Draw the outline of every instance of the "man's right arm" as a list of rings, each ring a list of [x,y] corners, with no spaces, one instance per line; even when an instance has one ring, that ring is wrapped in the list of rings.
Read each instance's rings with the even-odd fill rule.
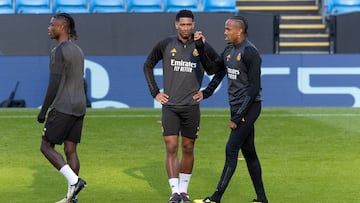
[[[154,68],[157,63],[163,58],[162,51],[162,46],[164,46],[163,40],[162,42],[159,42],[152,50],[148,56],[144,64],[143,69],[145,77],[146,80],[151,94],[154,99],[159,92],[159,88],[155,80],[154,72]]]
[[[38,122],[43,123],[45,120],[46,114],[48,110],[55,98],[59,88],[62,77],[61,73],[64,68],[64,59],[62,51],[62,49],[58,47],[55,53],[55,58],[54,67],[51,71],[46,94],[42,106],[37,118]]]

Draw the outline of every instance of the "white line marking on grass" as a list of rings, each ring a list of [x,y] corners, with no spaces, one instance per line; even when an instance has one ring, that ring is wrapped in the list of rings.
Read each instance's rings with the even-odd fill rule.
[[[89,118],[158,118],[161,116],[159,115],[130,115],[121,114],[117,115],[87,115],[84,117]]]
[[[331,117],[335,116],[346,117],[355,117],[360,116],[360,114],[316,114],[310,113],[312,114],[261,114],[260,117]]]
[[[308,114],[304,113],[305,114],[271,114],[265,113],[260,115],[260,117],[335,117],[333,116],[340,117],[359,117],[360,115],[360,114],[316,114],[312,113]],[[133,114],[134,115],[126,114],[105,114],[103,115],[86,115],[85,118],[159,118],[161,117],[160,113],[159,115],[155,115]],[[32,118],[36,120],[36,115],[0,115],[0,119],[7,119]],[[204,114],[200,116],[202,117],[209,118],[224,118],[224,117],[228,118],[230,116],[227,114]]]
[[[335,116],[344,117],[355,117],[360,116],[360,114],[312,114],[314,113],[309,114],[303,113],[305,114],[267,114],[263,113],[265,114],[260,114],[260,117],[331,117]],[[228,117],[231,115],[214,114],[215,115],[210,114],[208,115],[202,115],[202,117]]]
[[[0,119],[4,118],[7,119],[11,118],[11,119],[26,118],[32,118],[36,119],[36,116],[32,115],[0,115]]]
[[[159,115],[122,115],[112,115],[108,114],[110,115],[86,115],[85,118],[157,118],[161,116]],[[3,118],[9,118],[13,119],[22,118],[32,118],[36,119],[36,115],[0,115],[0,119]]]

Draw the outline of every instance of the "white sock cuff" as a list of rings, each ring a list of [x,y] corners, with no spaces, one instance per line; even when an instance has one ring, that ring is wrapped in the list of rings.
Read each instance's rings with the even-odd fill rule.
[[[190,180],[190,179],[192,175],[193,174],[189,174],[181,173],[179,175],[180,180],[185,179],[186,180]]]
[[[62,175],[63,174],[68,181],[68,184],[73,185],[77,183],[78,179],[78,177],[73,171],[68,164],[64,165],[59,171]]]

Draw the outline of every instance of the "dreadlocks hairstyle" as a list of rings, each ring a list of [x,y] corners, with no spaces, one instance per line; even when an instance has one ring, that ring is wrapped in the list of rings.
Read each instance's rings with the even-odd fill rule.
[[[246,19],[242,16],[234,16],[229,19],[239,22],[242,26],[244,30],[244,33],[247,34],[248,24]]]
[[[179,19],[183,17],[188,18],[192,18],[190,19],[194,20],[194,16],[192,12],[193,11],[187,10],[181,10],[177,13],[176,18],[176,22],[179,22]]]
[[[74,20],[69,14],[65,13],[59,13],[54,16],[55,19],[60,19],[64,20],[64,21],[68,28],[68,33],[70,37],[71,38],[75,40],[77,40],[78,37],[77,32],[75,28],[75,22]]]

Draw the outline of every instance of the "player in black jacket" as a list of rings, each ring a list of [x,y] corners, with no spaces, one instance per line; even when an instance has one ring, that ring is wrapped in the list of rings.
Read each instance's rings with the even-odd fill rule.
[[[194,17],[192,12],[188,10],[182,10],[177,13],[175,25],[178,32],[178,36],[169,37],[161,41],[156,45],[148,56],[144,64],[144,74],[151,94],[158,102],[162,104],[162,119],[163,137],[166,147],[166,166],[169,183],[172,193],[168,203],[192,203],[187,191],[192,172],[194,161],[194,147],[195,141],[198,135],[200,119],[199,102],[203,99],[203,95],[200,89],[204,74],[203,66],[201,67],[198,51],[196,50],[192,32],[194,28]],[[162,59],[163,81],[164,90],[160,90],[155,80],[153,68]],[[214,60],[217,56],[216,52],[208,45],[205,45],[206,51]],[[181,142],[182,155],[180,162],[178,158],[179,136],[182,135]],[[206,70],[208,74],[212,74],[212,70]]]
[[[245,158],[250,176],[254,186],[257,196],[258,197],[251,202],[268,203],[263,184],[261,168],[259,159],[255,150],[254,139],[254,124],[261,112],[261,82],[260,80],[261,58],[256,48],[247,38],[247,22],[242,16],[235,16],[228,19],[225,24],[225,39],[229,45],[225,49],[219,58],[215,61],[208,57],[205,49],[204,52],[204,39],[201,33],[195,33],[196,46],[200,54],[202,64],[206,67],[213,69],[219,68],[220,70],[204,91],[204,97],[210,96],[219,84],[226,73],[228,77],[228,94],[231,113],[231,119],[229,125],[231,129],[230,135],[226,147],[226,159],[222,174],[215,192],[210,196],[202,200],[195,202],[211,202],[220,203],[221,199],[236,168],[238,159],[238,153],[241,150]]]

